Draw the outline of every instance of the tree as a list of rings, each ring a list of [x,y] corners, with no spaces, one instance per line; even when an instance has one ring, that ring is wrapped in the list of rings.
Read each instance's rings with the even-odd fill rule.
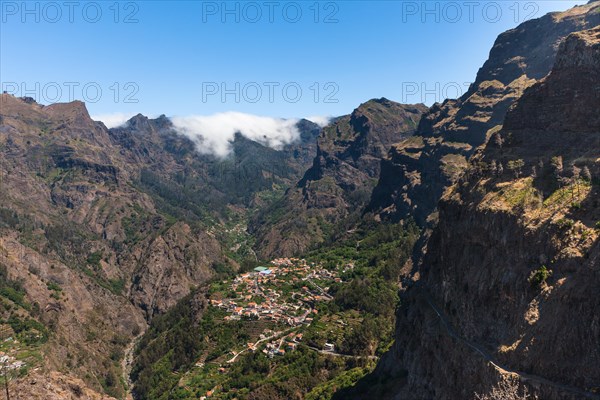
[[[504,168],[502,163],[500,161],[498,164],[497,170],[497,174],[498,176],[502,176],[504,172]]]
[[[6,355],[5,357],[1,367],[2,376],[4,377],[4,382],[6,397],[7,400],[10,400],[9,385],[9,381],[11,378],[10,373],[11,371],[9,367],[9,359]]]

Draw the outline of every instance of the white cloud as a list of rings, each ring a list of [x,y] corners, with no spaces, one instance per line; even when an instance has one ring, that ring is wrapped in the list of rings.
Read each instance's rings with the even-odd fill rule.
[[[100,121],[104,123],[108,129],[122,126],[132,117],[137,114],[133,113],[129,114],[121,113],[112,113],[110,114],[106,114],[92,115],[91,118],[95,121]]]
[[[287,144],[292,143],[298,139],[300,134],[296,126],[298,119],[281,119],[234,112],[226,112],[207,116],[191,116],[170,118],[178,132],[191,138],[197,145],[198,151],[205,154],[209,153],[224,158],[231,152],[231,144],[237,132],[250,139],[275,149],[279,149]]]
[[[309,117],[304,118],[309,121],[313,122],[318,125],[322,128],[329,124],[333,117],[329,116],[313,116]]]

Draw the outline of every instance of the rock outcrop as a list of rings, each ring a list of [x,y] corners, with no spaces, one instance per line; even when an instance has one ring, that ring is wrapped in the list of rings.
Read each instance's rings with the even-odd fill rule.
[[[361,105],[349,115],[338,118],[325,128],[319,138],[317,154],[311,166],[295,188],[289,189],[284,198],[274,209],[267,209],[254,222],[252,228],[257,237],[257,247],[262,257],[297,254],[336,235],[334,231],[343,232],[352,227],[353,222],[361,213],[368,200],[380,171],[381,160],[389,150],[390,145],[413,134],[422,115],[427,109],[423,104],[403,105],[383,98],[369,101]]]

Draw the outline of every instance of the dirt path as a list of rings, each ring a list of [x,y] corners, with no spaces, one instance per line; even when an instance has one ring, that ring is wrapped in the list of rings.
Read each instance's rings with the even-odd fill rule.
[[[428,296],[423,295],[423,298],[437,315],[444,326],[449,336],[465,344],[488,362],[501,373],[518,377],[521,381],[525,382],[530,381],[553,387],[566,392],[591,399],[600,400],[600,395],[583,390],[569,385],[561,384],[539,376],[525,373],[512,369],[505,365],[501,364],[481,346],[466,339],[457,334],[454,328],[450,323],[444,313],[438,308],[435,305]]]

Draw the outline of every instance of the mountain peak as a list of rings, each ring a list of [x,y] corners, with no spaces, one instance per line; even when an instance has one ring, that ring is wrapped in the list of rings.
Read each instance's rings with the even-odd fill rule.
[[[150,122],[149,118],[144,115],[140,113],[138,113],[138,114],[132,117],[127,121],[126,126],[127,126],[135,130],[144,130],[149,127],[150,123]]]
[[[58,103],[54,104],[44,107],[44,110],[49,114],[53,116],[64,118],[69,118],[91,121],[91,118],[84,102],[77,100],[67,103]]]
[[[2,114],[7,114],[14,113],[14,110],[22,110],[34,108],[40,109],[43,107],[37,103],[34,98],[28,97],[16,97],[13,95],[6,92],[0,95],[0,103],[2,106]]]

